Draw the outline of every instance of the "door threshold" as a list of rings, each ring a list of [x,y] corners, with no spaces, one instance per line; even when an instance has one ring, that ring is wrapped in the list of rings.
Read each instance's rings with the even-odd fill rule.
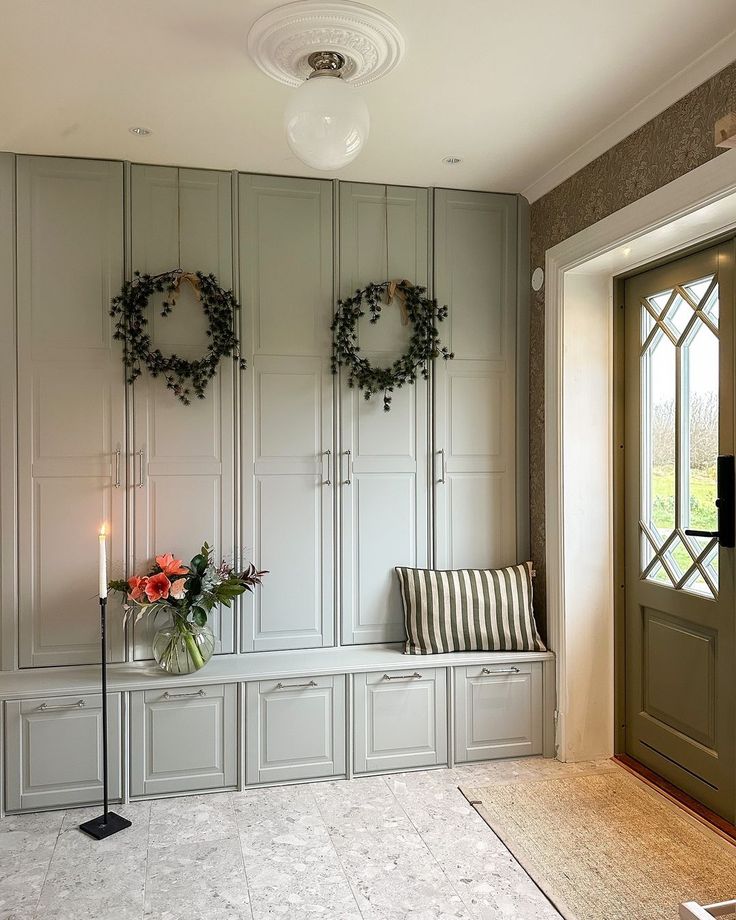
[[[675,786],[629,755],[623,754],[614,756],[612,760],[663,795],[683,810],[723,838],[736,846],[736,826],[720,816]]]

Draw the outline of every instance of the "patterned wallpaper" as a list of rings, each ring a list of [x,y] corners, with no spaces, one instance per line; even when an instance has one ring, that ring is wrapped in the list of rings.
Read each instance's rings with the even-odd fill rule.
[[[544,196],[531,205],[531,266],[544,266],[545,251],[579,231],[708,161],[723,152],[714,146],[714,125],[719,118],[736,109],[736,67],[734,63],[694,90]],[[542,632],[546,633],[544,466],[544,293],[532,293],[530,340],[530,484],[531,552],[538,574],[535,584],[535,605]]]

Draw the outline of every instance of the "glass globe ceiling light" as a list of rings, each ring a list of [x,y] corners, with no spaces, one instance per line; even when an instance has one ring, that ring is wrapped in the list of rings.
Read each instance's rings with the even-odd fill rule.
[[[359,92],[343,80],[341,73],[347,59],[340,53],[329,51],[318,51],[309,55],[308,62],[313,71],[294,92],[285,110],[284,121],[288,144],[294,154],[305,164],[320,170],[334,170],[342,168],[355,159],[363,148],[368,137],[370,125],[369,111]]]

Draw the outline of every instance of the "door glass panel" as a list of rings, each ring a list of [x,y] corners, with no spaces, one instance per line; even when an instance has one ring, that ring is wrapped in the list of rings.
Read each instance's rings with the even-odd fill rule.
[[[713,275],[647,297],[641,303],[641,445],[642,495],[641,548],[642,578],[712,597],[718,590],[718,543],[711,537],[686,536],[685,528],[714,532],[717,528],[716,493],[716,467],[719,439],[719,383],[718,286]]]
[[[643,355],[642,379],[643,385],[643,403],[642,410],[644,452],[642,478],[644,501],[644,519],[655,537],[659,548],[675,526],[675,466],[676,444],[675,415],[676,387],[676,350],[670,339],[660,328]]]

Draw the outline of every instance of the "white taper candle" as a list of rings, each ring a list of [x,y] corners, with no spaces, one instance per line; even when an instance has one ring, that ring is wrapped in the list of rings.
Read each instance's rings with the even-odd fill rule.
[[[102,525],[99,535],[99,598],[107,598],[107,563],[106,540],[105,526]]]

